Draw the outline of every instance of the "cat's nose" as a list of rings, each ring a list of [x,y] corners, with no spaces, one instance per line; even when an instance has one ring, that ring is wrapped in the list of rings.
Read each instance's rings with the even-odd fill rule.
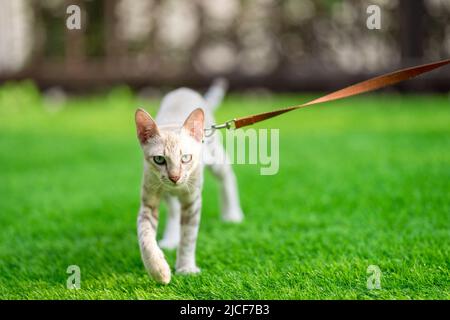
[[[174,183],[178,183],[177,182],[180,178],[180,176],[178,175],[169,175],[169,179]]]

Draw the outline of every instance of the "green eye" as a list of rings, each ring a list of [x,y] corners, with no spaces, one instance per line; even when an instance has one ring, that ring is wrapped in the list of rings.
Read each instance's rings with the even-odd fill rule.
[[[162,156],[154,156],[153,159],[154,162],[159,165],[163,165],[166,161],[164,157]]]
[[[192,155],[188,154],[186,154],[182,156],[181,160],[183,163],[187,163],[191,161],[192,159]]]

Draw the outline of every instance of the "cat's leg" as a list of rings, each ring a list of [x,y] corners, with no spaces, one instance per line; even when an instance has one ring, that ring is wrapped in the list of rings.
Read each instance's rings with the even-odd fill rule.
[[[144,264],[148,272],[155,281],[164,284],[169,284],[171,277],[171,271],[162,251],[158,246],[156,240],[156,235],[158,220],[158,207],[152,207],[142,204],[139,212],[137,224],[138,232],[138,237],[141,255]]]
[[[180,218],[181,208],[179,200],[175,197],[171,196],[166,196],[166,201],[168,209],[168,214],[167,221],[163,237],[159,242],[160,248],[170,249],[177,248],[180,240]]]
[[[217,143],[211,153],[216,160],[208,166],[215,177],[219,180],[221,197],[221,216],[224,221],[235,222],[241,222],[244,216],[240,205],[237,182],[236,178],[228,157],[222,145]]]
[[[201,190],[199,189],[184,199],[181,199],[181,236],[179,246],[177,253],[176,266],[176,272],[184,274],[195,273],[201,272],[197,266],[195,258],[196,244],[200,220],[202,199],[201,198]]]

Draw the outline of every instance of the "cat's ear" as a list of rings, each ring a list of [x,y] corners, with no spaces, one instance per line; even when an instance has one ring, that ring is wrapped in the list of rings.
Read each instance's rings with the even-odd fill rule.
[[[137,133],[138,138],[141,144],[143,144],[153,137],[159,134],[158,128],[155,121],[152,118],[144,109],[137,109],[135,114],[135,118]]]
[[[191,113],[185,121],[183,125],[183,127],[189,135],[199,142],[203,141],[204,127],[204,113],[202,109],[198,108],[191,112]]]

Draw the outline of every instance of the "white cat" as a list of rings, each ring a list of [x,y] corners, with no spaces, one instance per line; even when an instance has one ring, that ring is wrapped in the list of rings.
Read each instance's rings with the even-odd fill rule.
[[[196,243],[201,213],[204,157],[220,159],[207,166],[219,180],[221,185],[222,218],[227,221],[239,222],[244,218],[239,202],[236,178],[228,161],[223,161],[226,157],[224,149],[216,135],[204,138],[204,129],[214,123],[213,111],[220,103],[225,93],[226,85],[225,80],[216,80],[204,97],[192,90],[183,88],[168,93],[163,99],[155,122],[145,110],[138,109],[135,115],[137,134],[144,154],[144,170],[141,194],[141,204],[138,217],[138,236],[142,260],[149,274],[158,282],[165,284],[169,283],[171,278],[171,270],[156,240],[156,233],[159,216],[159,206],[162,199],[166,201],[169,215],[163,238],[159,243],[160,247],[170,249],[178,247],[175,272],[186,274],[199,272],[195,258]]]

